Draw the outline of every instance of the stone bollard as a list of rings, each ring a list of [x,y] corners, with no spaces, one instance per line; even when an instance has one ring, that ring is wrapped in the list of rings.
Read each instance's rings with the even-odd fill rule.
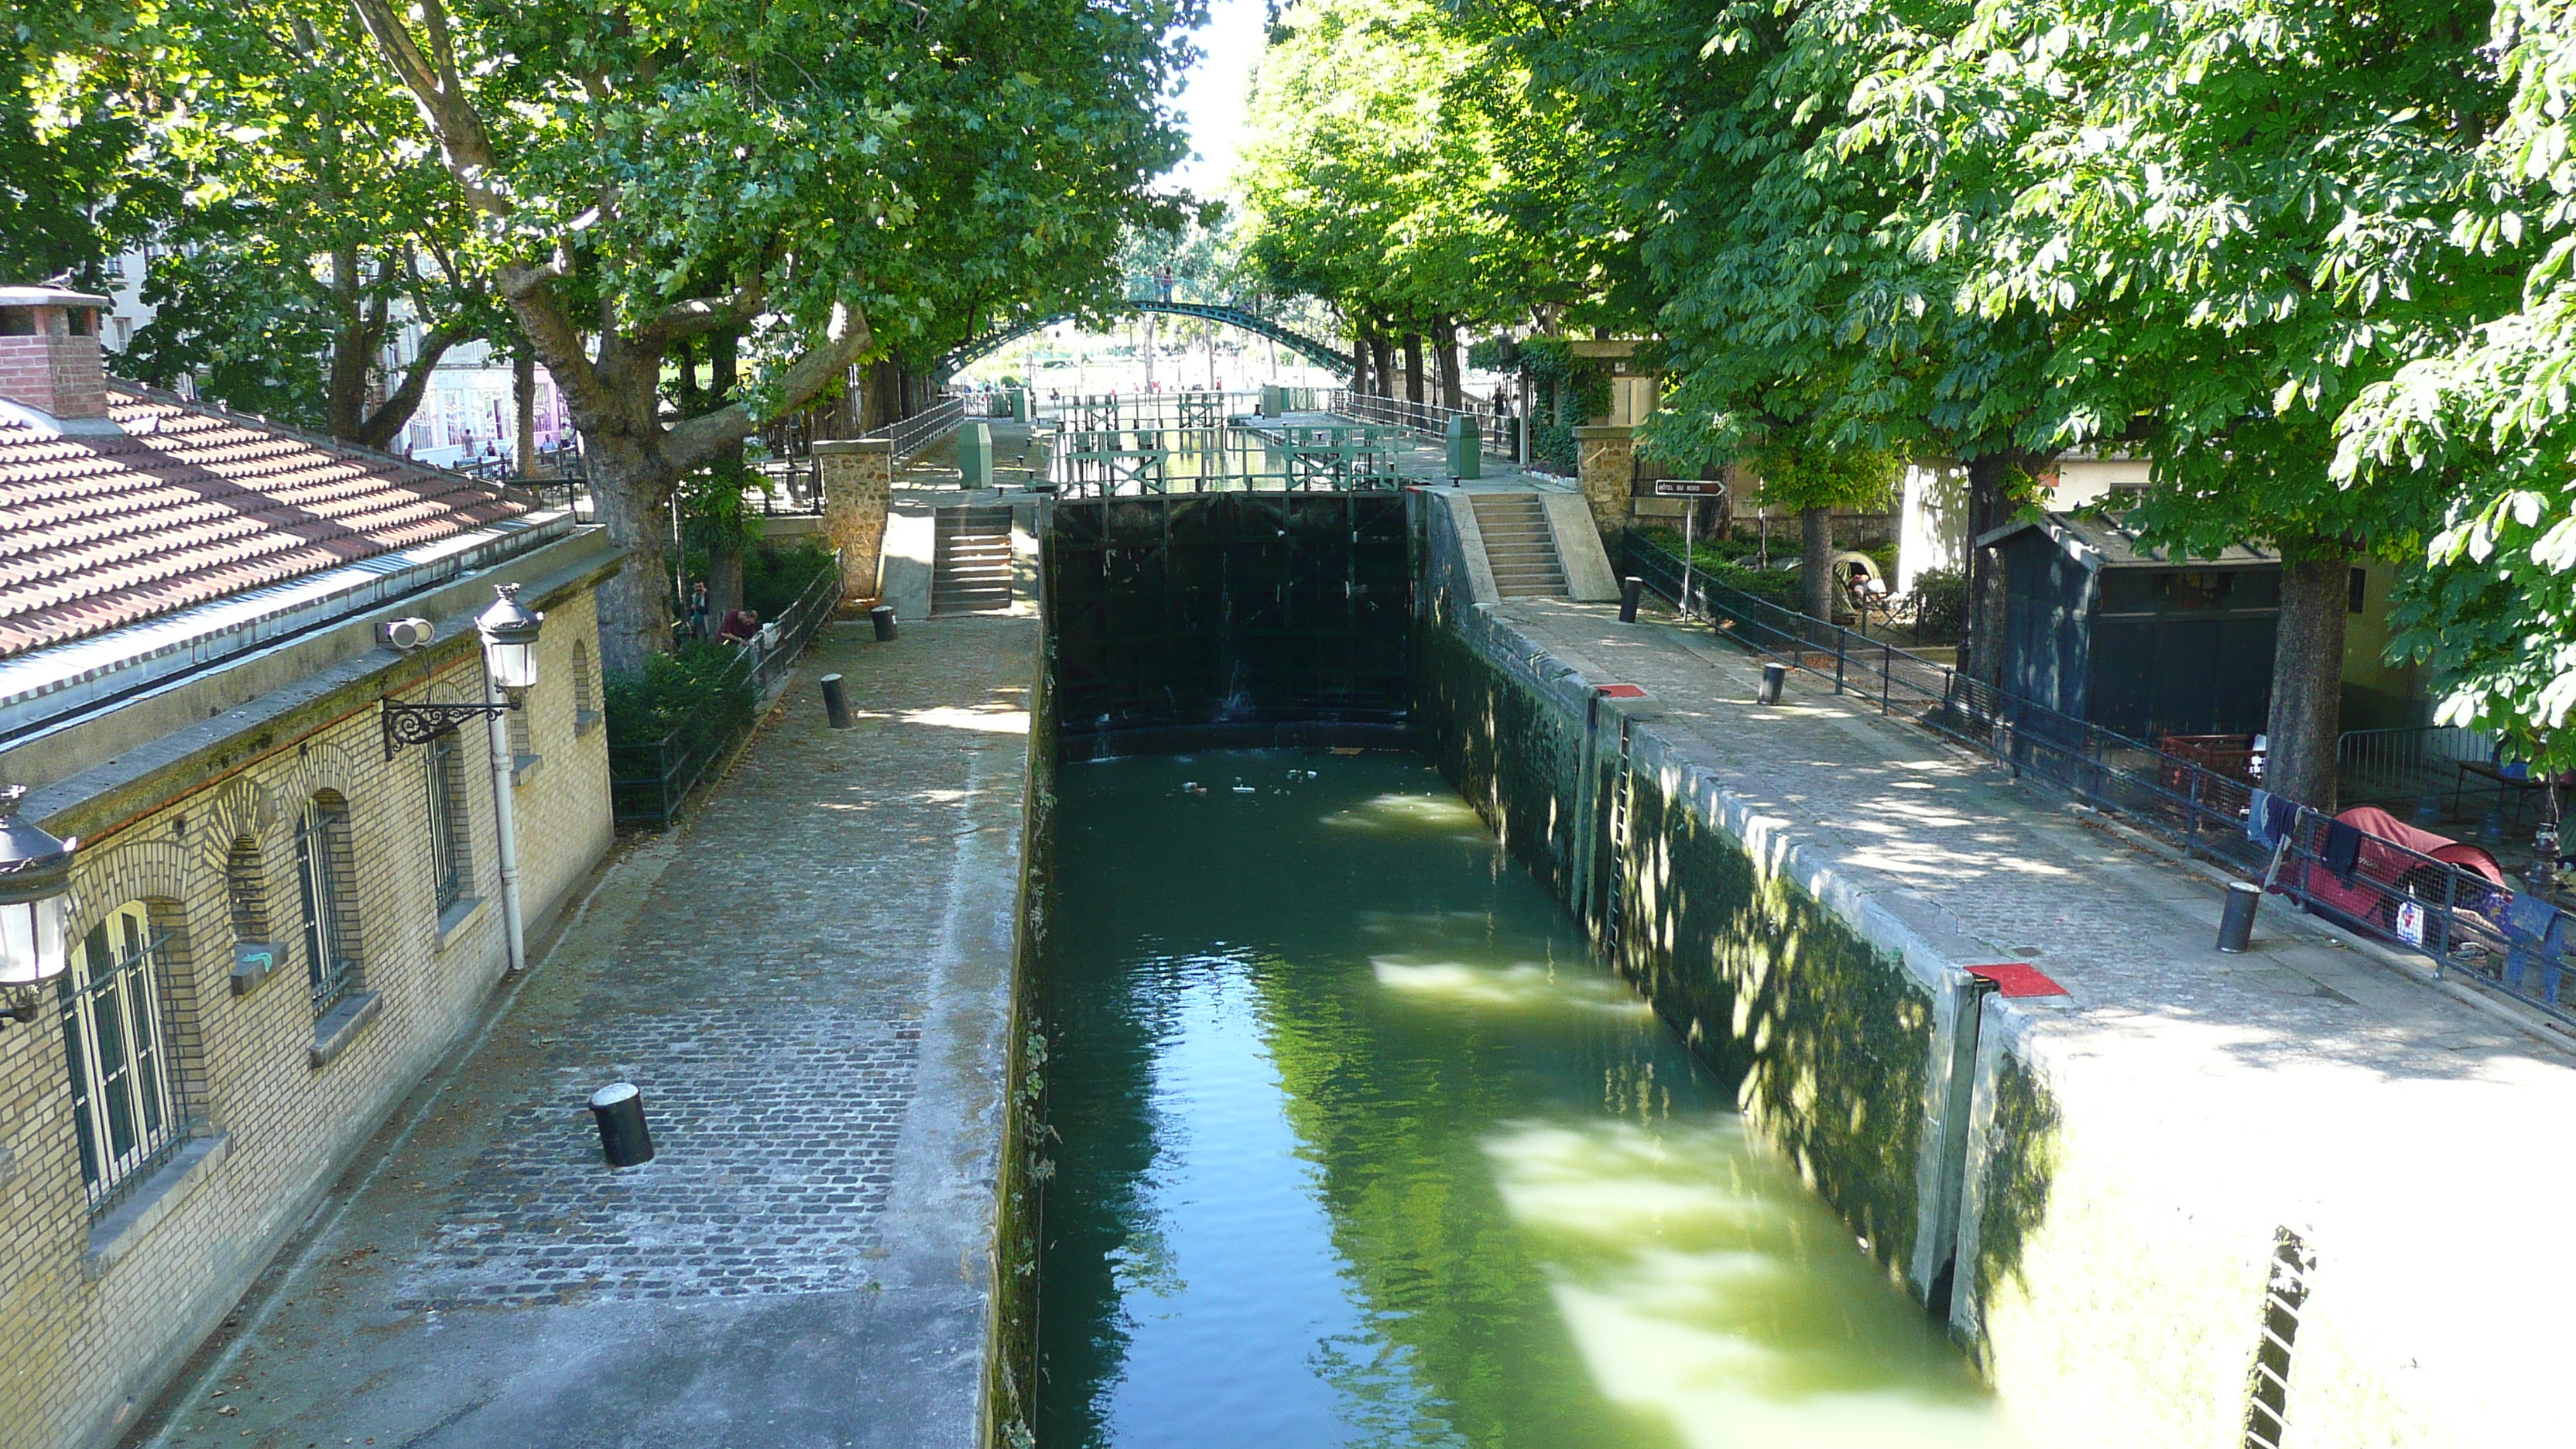
[[[1637,620],[1642,594],[1643,580],[1635,575],[1623,578],[1618,620],[1624,624],[1634,624]]]
[[[2248,948],[2263,889],[2252,882],[2234,881],[2228,884],[2222,918],[2215,948],[2222,953],[2234,954],[2243,952]]]
[[[843,676],[837,672],[821,677],[820,686],[830,728],[840,730],[851,728],[853,723],[846,697]]]
[[[876,640],[881,643],[894,641],[898,635],[895,611],[891,605],[881,604],[871,607],[870,616]]]
[[[606,1160],[612,1168],[632,1167],[652,1160],[656,1154],[646,1123],[639,1089],[631,1083],[617,1083],[599,1090],[589,1101],[596,1119]]]

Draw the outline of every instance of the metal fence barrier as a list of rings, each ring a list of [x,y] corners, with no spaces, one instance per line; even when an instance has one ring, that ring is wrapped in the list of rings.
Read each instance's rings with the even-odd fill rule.
[[[650,743],[609,746],[613,809],[617,823],[665,827],[707,772],[757,723],[758,709],[815,636],[832,617],[840,601],[841,573],[837,551],[831,567],[822,571],[777,619],[776,644],[771,648],[743,647],[727,669],[720,688],[746,705],[747,719],[690,720]]]
[[[2558,907],[2539,894],[2518,891],[2471,868],[2357,832],[2315,809],[2284,806],[2253,822],[2254,783],[1960,676],[1953,668],[1692,574],[1685,594],[1683,560],[1654,541],[1630,532],[1624,546],[1627,570],[1681,610],[1748,648],[1832,682],[1836,693],[1873,702],[1888,716],[1902,717],[2176,843],[2188,855],[2213,860],[2318,915],[2387,944],[2431,958],[2437,979],[2458,974],[2566,1023],[2576,1026],[2576,1011],[2560,997],[2572,929]]]

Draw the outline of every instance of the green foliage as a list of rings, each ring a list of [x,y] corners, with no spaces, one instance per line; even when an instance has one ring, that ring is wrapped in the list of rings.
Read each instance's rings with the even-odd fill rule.
[[[1759,500],[1765,507],[1790,512],[1814,508],[1872,511],[1886,508],[1903,464],[1893,453],[1877,450],[1780,441],[1759,451],[1754,458],[1760,481]]]
[[[821,576],[834,570],[832,552],[817,543],[805,542],[786,549],[765,545],[744,554],[743,594],[745,607],[753,610],[764,620],[776,620]]]
[[[1918,631],[1925,639],[1952,640],[1961,637],[1966,627],[1967,578],[1963,569],[1941,568],[1924,570],[1915,576],[1912,592],[1916,602]]]
[[[603,680],[609,742],[612,746],[653,745],[677,735],[676,744],[691,744],[720,739],[750,723],[756,706],[747,671],[740,669],[741,650],[724,644],[690,644],[673,653],[650,656],[640,672],[606,672]]]

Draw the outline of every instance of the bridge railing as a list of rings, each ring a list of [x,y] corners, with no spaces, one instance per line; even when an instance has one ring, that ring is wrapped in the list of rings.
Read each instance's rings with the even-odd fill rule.
[[[1485,455],[1517,464],[1528,462],[1523,421],[1514,415],[1448,408],[1440,405],[1361,393],[1345,388],[1325,391],[1326,409],[1365,422],[1400,428],[1434,439],[1445,440],[1452,418],[1468,418],[1479,436],[1479,448]]]
[[[1037,413],[1070,431],[1102,431],[1123,429],[1223,427],[1230,418],[1258,413],[1262,394],[1256,391],[1179,390],[1153,393],[1127,392],[1085,395],[1039,400]]]

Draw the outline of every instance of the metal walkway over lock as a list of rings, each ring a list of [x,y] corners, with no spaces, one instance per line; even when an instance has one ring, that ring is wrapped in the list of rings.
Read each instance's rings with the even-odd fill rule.
[[[1254,312],[1231,305],[1128,296],[1119,305],[1123,310],[1197,318],[1235,327],[1276,342],[1321,367],[1347,375],[1356,364],[1353,355]],[[1003,324],[965,342],[942,358],[936,372],[947,376],[1018,339],[1078,315],[1065,311]]]

